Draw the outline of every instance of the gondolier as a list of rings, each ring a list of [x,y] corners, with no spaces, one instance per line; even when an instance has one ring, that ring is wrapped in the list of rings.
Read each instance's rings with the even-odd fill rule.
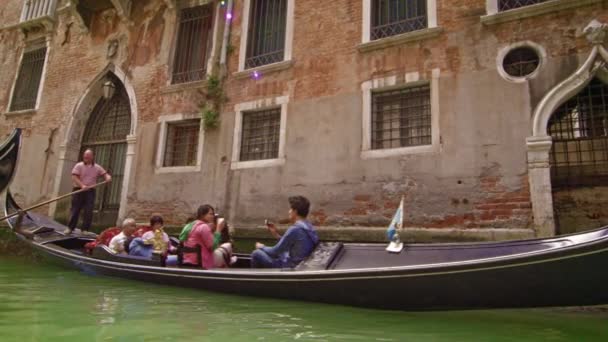
[[[72,179],[74,187],[74,191],[82,189],[85,190],[72,196],[72,202],[68,227],[65,233],[71,234],[78,224],[81,210],[83,210],[83,224],[81,230],[84,232],[89,230],[91,226],[96,190],[92,187],[96,184],[97,178],[103,176],[106,182],[111,181],[111,176],[107,173],[105,169],[94,161],[94,152],[90,149],[86,149],[83,154],[83,161],[76,164],[72,170]]]

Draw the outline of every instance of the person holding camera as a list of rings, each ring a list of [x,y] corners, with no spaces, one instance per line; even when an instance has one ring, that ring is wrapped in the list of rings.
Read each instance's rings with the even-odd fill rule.
[[[227,236],[227,226],[224,219],[216,217],[214,208],[210,205],[206,204],[199,207],[197,211],[196,220],[186,225],[182,231],[179,238],[186,247],[194,247],[197,245],[201,245],[201,253],[202,267],[205,269],[210,269],[218,267],[226,267],[230,265],[218,264],[215,260],[222,261],[223,259],[214,257],[215,250],[222,255],[229,252],[228,260],[231,260],[232,247],[229,243],[222,244],[222,236]],[[184,253],[183,263],[187,265],[193,265],[197,264],[197,258],[196,253]]]
[[[310,209],[310,202],[306,197],[300,196],[293,196],[288,199],[290,208],[288,212],[290,221],[293,223],[283,236],[279,234],[275,225],[266,221],[266,226],[272,235],[280,241],[273,247],[268,247],[256,241],[256,249],[251,256],[251,268],[293,268],[312,253],[319,241],[317,233],[312,224],[306,219]]]

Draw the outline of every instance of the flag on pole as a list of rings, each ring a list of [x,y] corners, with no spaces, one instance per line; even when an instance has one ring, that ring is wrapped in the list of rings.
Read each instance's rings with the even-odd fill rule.
[[[404,205],[404,199],[402,196],[400,204],[387,230],[387,237],[390,242],[385,251],[392,253],[400,253],[403,249],[404,246],[399,237],[398,230],[403,227]]]
[[[392,220],[387,230],[386,234],[389,241],[393,241],[394,235],[396,234],[397,230],[402,228],[403,226],[404,204],[404,197],[402,196],[399,207],[394,215]]]

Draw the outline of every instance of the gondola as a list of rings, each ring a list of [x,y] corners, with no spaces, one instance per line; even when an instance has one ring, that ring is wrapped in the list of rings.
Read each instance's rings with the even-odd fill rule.
[[[49,259],[66,266],[84,271],[88,274],[110,276],[243,295],[268,297],[387,309],[406,310],[466,309],[590,305],[608,303],[608,292],[605,288],[608,283],[608,227],[583,233],[550,238],[503,242],[427,244],[406,244],[401,253],[388,253],[382,244],[326,242],[320,243],[311,256],[293,269],[254,270],[249,268],[249,258],[245,255],[239,255],[239,263],[231,269],[207,270],[184,267],[167,267],[155,260],[115,255],[106,246],[97,246],[91,255],[82,252],[84,244],[92,240],[90,236],[64,235],[65,226],[43,215],[33,212],[26,212],[17,228],[17,217],[9,219],[9,225],[19,237]],[[0,178],[9,180],[3,190],[6,214],[16,213],[20,208],[11,195],[8,187],[17,163],[17,153],[12,150],[1,155],[0,171],[5,173]],[[17,130],[0,148],[4,152],[9,145],[18,147],[20,135]]]

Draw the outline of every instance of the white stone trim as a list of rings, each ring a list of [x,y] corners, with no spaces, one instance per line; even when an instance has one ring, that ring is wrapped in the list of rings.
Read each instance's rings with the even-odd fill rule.
[[[363,82],[361,86],[362,90],[362,144],[361,159],[367,159],[384,158],[411,154],[430,153],[436,153],[440,151],[439,106],[439,85],[440,69],[432,69],[432,77],[430,81],[421,79],[419,72],[406,73],[404,77],[405,82],[397,82],[397,76],[391,76]],[[372,92],[418,86],[427,84],[430,84],[431,122],[431,145],[406,147],[386,149],[371,149],[371,140],[372,142],[371,130]]]
[[[121,190],[120,199],[120,204],[118,213],[117,224],[118,224],[126,217],[127,211],[128,191],[130,184],[131,176],[135,174],[134,170],[134,161],[137,139],[136,135],[127,135],[127,149],[124,168],[125,175],[123,178],[123,182]]]
[[[509,45],[504,47],[500,49],[497,55],[496,63],[498,72],[504,79],[510,82],[517,83],[523,83],[535,78],[539,74],[540,70],[544,67],[547,57],[547,53],[545,49],[540,45],[531,41],[521,41]],[[531,74],[521,77],[517,77],[509,75],[504,69],[503,64],[504,59],[509,52],[515,49],[521,47],[527,47],[531,48],[538,54],[539,58],[539,64],[537,68]]]
[[[214,70],[215,63],[214,63],[216,56],[217,58],[216,48],[218,37],[220,23],[220,7],[219,3],[215,4],[211,3],[213,7],[215,5],[214,23],[212,29],[213,30],[212,35],[211,52],[209,55],[207,62],[206,73],[208,76],[213,74]]]
[[[552,0],[536,4],[525,6],[511,10],[503,11],[498,11],[498,0],[486,0],[486,15],[480,17],[481,22],[486,25],[490,25],[527,18],[565,9],[569,9],[599,3],[600,3],[604,0]]]
[[[371,42],[371,7],[371,0],[362,0],[363,15],[362,22],[362,39],[361,43],[364,44]],[[437,11],[437,0],[426,0],[427,6],[427,29],[438,28]],[[393,37],[396,37],[410,34],[417,31],[410,32],[399,35]],[[375,40],[376,41],[381,41],[392,37],[387,37],[386,38]]]
[[[245,69],[245,63],[247,48],[249,25],[249,20],[251,8],[251,0],[243,0],[243,8],[241,26],[241,31],[239,53],[238,73],[248,70],[253,70],[256,68]],[[283,62],[292,60],[293,38],[294,26],[294,22],[295,0],[287,0],[286,21],[285,33],[284,54]]]
[[[608,52],[602,45],[595,45],[589,56],[582,66],[571,75],[548,92],[539,103],[534,111],[533,118],[533,137],[544,137],[548,136],[547,129],[548,121],[558,107],[581,90],[601,71],[602,65],[596,62],[600,56],[604,63],[608,63]]]
[[[235,105],[235,124],[234,129],[231,168],[233,170],[252,168],[268,167],[284,165],[285,161],[286,124],[287,122],[287,108],[289,101],[289,96],[282,96],[278,97],[270,98],[241,103]],[[240,157],[240,153],[242,126],[242,118],[244,112],[261,110],[280,107],[281,111],[279,138],[279,148],[277,158],[272,159],[248,161],[239,161]]]
[[[48,62],[51,50],[50,38],[46,38],[44,43],[38,47],[30,49],[27,45],[23,50],[19,59],[18,70],[17,68],[16,73],[12,83],[8,104],[5,112],[8,113],[20,114],[22,113],[29,114],[38,110],[40,105],[41,100],[48,66]],[[41,76],[35,103],[34,108],[16,111],[11,111],[11,106],[13,101],[13,97],[16,85],[22,65],[23,59],[23,55],[27,52],[38,49],[43,47],[43,44],[46,48],[45,58],[43,64],[43,68],[41,72]]]
[[[159,138],[157,148],[157,153],[155,161],[155,174],[172,173],[199,172],[201,168],[204,144],[204,131],[202,121],[199,114],[183,114],[176,114],[159,116],[158,121],[160,125]],[[199,119],[199,132],[197,150],[196,166],[182,166],[164,167],[163,162],[166,149],[167,129],[169,124],[188,120],[192,120],[195,119]]]

